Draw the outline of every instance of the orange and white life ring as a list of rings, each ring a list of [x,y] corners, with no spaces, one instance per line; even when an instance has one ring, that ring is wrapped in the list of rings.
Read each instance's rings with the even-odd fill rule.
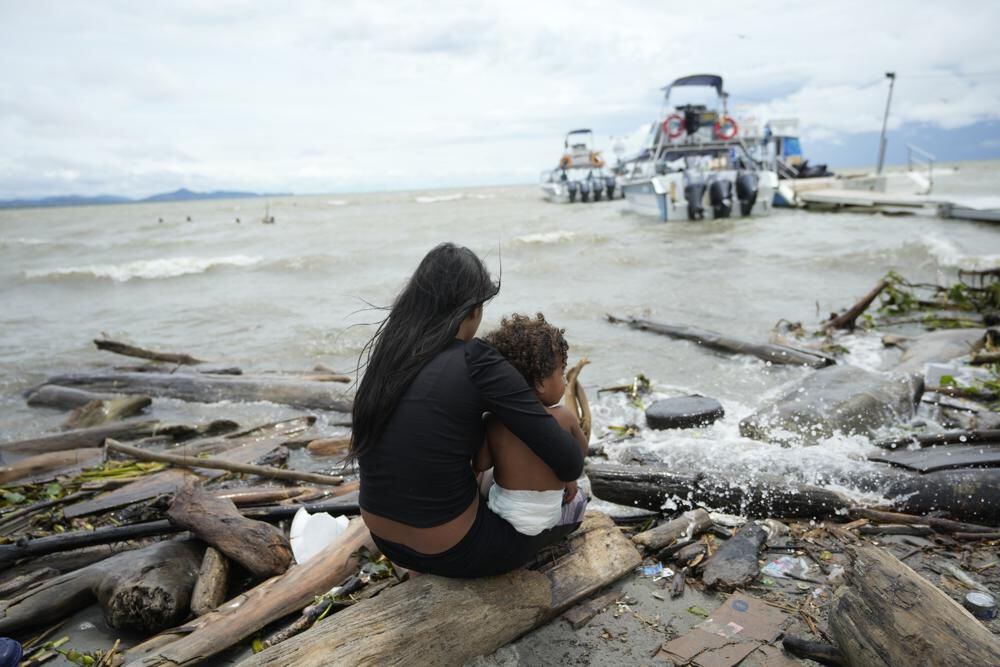
[[[727,141],[733,139],[737,136],[739,130],[738,125],[732,117],[728,116],[724,116],[714,124],[714,134],[716,138]]]
[[[669,139],[674,139],[682,135],[685,129],[685,124],[683,116],[675,113],[667,117],[663,122],[662,129]]]
[[[570,155],[566,154],[561,157],[559,163],[559,168],[566,169],[572,166],[572,159]]]
[[[590,153],[590,162],[591,166],[599,168],[604,166],[604,161],[601,157],[599,151],[595,151]]]

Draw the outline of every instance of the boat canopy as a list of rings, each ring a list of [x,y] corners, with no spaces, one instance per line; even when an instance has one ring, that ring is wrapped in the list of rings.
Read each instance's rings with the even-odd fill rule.
[[[582,129],[577,129],[569,131],[567,134],[567,136],[569,135],[583,133],[592,133],[592,130],[587,128],[580,128]]]
[[[723,94],[723,80],[721,76],[710,74],[699,74],[679,78],[674,81],[663,89],[668,97],[673,87],[683,86],[709,86],[714,87],[720,96]]]

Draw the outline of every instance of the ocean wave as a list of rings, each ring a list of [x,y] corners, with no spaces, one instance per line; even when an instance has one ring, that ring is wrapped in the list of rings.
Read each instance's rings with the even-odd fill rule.
[[[558,230],[556,231],[523,235],[515,238],[516,242],[527,244],[549,244],[569,241],[575,238],[577,234],[571,231]]]
[[[1000,254],[984,255],[972,255],[964,254],[952,241],[931,235],[926,235],[920,239],[929,253],[939,264],[946,267],[967,270],[983,270],[995,268],[1000,265]]]
[[[325,203],[329,206],[343,206],[348,204],[349,202],[345,200],[327,200]]]
[[[455,193],[455,194],[432,196],[417,196],[415,199],[416,203],[424,204],[441,202],[456,201],[464,198],[465,195],[461,193]]]
[[[87,276],[104,279],[109,279],[115,282],[126,282],[133,279],[161,279],[205,272],[215,267],[224,266],[233,266],[242,267],[255,265],[260,262],[261,258],[242,255],[233,255],[213,258],[185,257],[163,258],[148,260],[139,260],[120,264],[90,265],[44,270],[26,271],[25,276],[30,279],[40,279],[76,276]]]

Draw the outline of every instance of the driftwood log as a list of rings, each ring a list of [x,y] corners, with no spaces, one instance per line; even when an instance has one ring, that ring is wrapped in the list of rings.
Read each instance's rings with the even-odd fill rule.
[[[120,440],[133,440],[153,435],[166,424],[156,420],[119,422],[95,427],[65,431],[41,436],[36,438],[0,443],[0,451],[9,451],[23,453],[42,453],[81,448],[100,447],[108,437]]]
[[[176,666],[197,664],[235,644],[274,621],[302,609],[312,601],[355,573],[359,560],[358,553],[362,548],[375,549],[368,530],[360,519],[353,519],[339,541],[329,546],[304,564],[294,565],[283,575],[269,579],[211,612],[133,648],[127,653],[127,667]],[[324,664],[338,664],[334,661]]]
[[[59,473],[65,473],[85,467],[98,465],[103,461],[104,453],[100,447],[92,447],[49,452],[28,457],[11,464],[0,466],[0,484],[5,484],[16,481],[25,481],[43,476],[52,477]]]
[[[278,575],[286,571],[292,559],[292,551],[288,540],[283,531],[269,524],[242,516],[232,501],[216,497],[189,481],[176,494],[167,512],[168,520],[175,525],[187,529],[204,542],[216,548],[226,556],[239,563],[255,576],[262,578]]]
[[[151,452],[119,443],[112,439],[107,439],[106,444],[107,450],[123,454],[139,460],[161,462],[184,467],[219,470],[255,475],[277,479],[308,482],[316,484],[338,485],[343,482],[343,477],[276,468],[271,466],[257,465],[216,458],[194,457],[172,454]]]
[[[564,398],[565,405],[576,415],[584,435],[589,443],[592,427],[592,417],[587,396],[579,379],[579,375],[582,370],[590,361],[583,357],[566,373],[566,388]]]
[[[710,528],[712,523],[707,511],[701,508],[685,512],[679,517],[633,536],[633,541],[649,550],[657,550],[684,539],[688,540]]]
[[[847,552],[852,562],[845,574],[846,584],[835,593],[829,616],[829,624],[832,637],[849,664],[869,667],[911,665],[959,666],[1000,664],[1000,640],[957,603],[888,552],[872,546],[847,546]]]
[[[69,410],[81,407],[91,402],[116,398],[116,394],[104,393],[97,393],[75,388],[52,385],[43,385],[26,391],[27,404],[32,407],[46,407],[65,410]]]
[[[106,373],[72,374],[51,377],[45,383],[88,389],[92,391],[143,394],[155,397],[169,397],[191,402],[212,403],[222,401],[248,402],[265,401],[306,409],[316,409],[343,412],[351,412],[351,402],[347,400],[327,382],[312,382],[278,377],[205,375],[179,372],[174,374],[160,373]]]
[[[224,602],[227,589],[229,566],[228,559],[218,550],[211,546],[206,549],[192,594],[191,603],[191,610],[194,615],[201,616],[212,611]]]
[[[238,663],[243,667],[261,667],[267,665],[291,665],[313,667],[340,664],[460,664],[476,656],[490,653],[562,612],[580,600],[633,570],[642,561],[638,552],[606,516],[589,513],[579,531],[569,538],[570,553],[535,570],[520,569],[502,576],[462,581],[426,575],[405,582],[320,622],[307,631]]]
[[[345,454],[350,447],[351,436],[336,438],[325,438],[313,440],[308,443],[307,449],[310,454],[317,457],[330,456],[337,456]]]
[[[693,472],[679,472],[664,465],[630,466],[611,464],[590,464],[586,470],[593,492],[598,498],[619,504],[659,511],[666,501],[672,501],[681,507],[693,508],[699,505],[704,505],[728,512],[759,518],[777,517],[802,518],[818,518],[830,516],[853,505],[847,497],[837,492],[820,487],[801,484],[791,484],[783,478],[767,476],[754,476],[753,481],[720,479]]]
[[[873,444],[877,447],[886,449],[907,448],[915,444],[922,448],[940,445],[959,444],[1000,444],[1000,430],[994,429],[987,430],[953,431],[924,435],[903,437],[901,438],[877,441]]]
[[[918,475],[907,475],[896,478],[888,484],[884,492],[885,497],[895,499],[894,508],[903,512],[921,515],[942,511],[961,519],[977,521],[993,526],[1000,526],[1000,469],[994,468],[944,470]]]
[[[84,607],[95,599],[100,603],[107,623],[113,628],[134,630],[142,632],[156,632],[179,622],[188,615],[191,592],[194,586],[203,548],[193,542],[169,540],[138,550],[124,552],[75,571],[47,580],[11,599],[0,602],[0,633],[6,634],[41,625],[48,625]]]
[[[946,362],[956,358],[971,354],[982,348],[986,338],[987,329],[946,329],[925,334],[915,338],[901,340],[896,344],[905,350],[894,370],[905,373],[914,372],[923,373],[926,364],[932,362]]]
[[[140,413],[151,404],[152,400],[149,396],[125,396],[127,397],[92,401],[74,410],[63,424],[64,429],[73,429],[93,427],[123,420],[136,415]]]
[[[843,329],[851,331],[855,329],[857,318],[865,312],[878,296],[890,284],[886,281],[882,281],[859,301],[845,312],[839,315],[831,315],[831,317],[823,326],[827,329]]]
[[[789,365],[802,365],[814,368],[820,368],[836,363],[831,357],[816,352],[798,349],[786,346],[767,343],[754,343],[730,337],[714,331],[685,325],[673,325],[634,318],[620,318],[608,316],[609,321],[617,323],[625,323],[634,329],[649,331],[674,338],[693,341],[704,347],[727,353],[750,355],[774,364]]]
[[[98,349],[126,356],[179,365],[197,365],[205,362],[204,361],[183,353],[168,353],[152,351],[117,341],[106,339],[94,339],[94,343]]]

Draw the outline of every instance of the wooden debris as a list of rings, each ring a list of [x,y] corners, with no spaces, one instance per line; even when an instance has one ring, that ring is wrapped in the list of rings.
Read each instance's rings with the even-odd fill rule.
[[[988,526],[954,521],[937,517],[923,516],[865,508],[856,508],[849,509],[849,514],[854,517],[862,517],[874,521],[884,523],[928,526],[938,532],[946,533],[959,531],[979,533],[988,533],[996,530]]]
[[[914,450],[905,449],[893,450],[880,450],[868,455],[867,460],[886,463],[898,467],[916,471],[923,474],[936,471],[975,467],[1000,467],[1000,444],[990,444],[982,443],[973,445],[952,445]],[[997,484],[1000,484],[1000,473],[997,473]]]
[[[29,390],[26,397],[28,405],[32,407],[46,407],[67,410],[81,407],[94,401],[108,400],[115,398],[115,394],[92,392],[80,389],[47,384]]]
[[[216,548],[228,557],[239,563],[255,576],[263,578],[280,574],[286,571],[292,559],[291,547],[284,532],[266,523],[243,517],[231,501],[217,498],[189,481],[177,493],[167,512],[167,517],[171,523],[190,531],[201,540]]]
[[[564,398],[564,403],[577,417],[583,434],[589,442],[592,428],[592,417],[588,399],[582,385],[579,381],[579,375],[585,365],[590,363],[588,359],[582,357],[566,374],[566,388]]]
[[[201,616],[212,611],[224,602],[227,589],[229,567],[228,561],[222,553],[210,545],[206,550],[198,573],[198,577],[192,593],[191,604],[191,612],[197,616]]]
[[[837,647],[827,643],[808,640],[804,638],[786,634],[782,640],[782,645],[786,651],[798,657],[812,660],[824,665],[835,667],[847,667],[843,655]]]
[[[112,628],[154,633],[178,622],[188,615],[191,591],[194,585],[202,549],[194,542],[169,540],[138,550],[124,552],[75,571],[44,581],[13,598],[0,602],[0,633],[9,633],[52,622],[76,611],[96,598],[101,605],[107,622]]]
[[[312,440],[307,444],[307,449],[310,454],[317,457],[342,455],[347,452],[350,446],[351,436],[336,438],[328,438]]]
[[[16,481],[23,481],[41,476],[46,476],[50,478],[58,473],[65,473],[85,467],[98,465],[103,461],[104,451],[98,447],[73,449],[49,452],[28,457],[11,464],[0,466],[0,484],[5,484]]]
[[[233,645],[272,622],[303,608],[317,596],[323,594],[355,572],[359,561],[358,553],[361,548],[375,549],[367,529],[361,519],[354,519],[339,541],[330,545],[306,563],[293,566],[283,575],[269,579],[192,622],[169,631],[131,649],[127,655],[127,667],[175,666],[197,664]],[[333,661],[322,664],[338,664]]]
[[[660,549],[682,539],[690,539],[708,529],[712,524],[708,512],[703,509],[695,509],[684,513],[679,517],[633,536],[633,541],[650,551]]]
[[[221,470],[255,475],[278,479],[309,482],[314,484],[339,485],[344,481],[342,477],[290,470],[238,462],[216,458],[194,457],[162,453],[156,453],[125,445],[109,438],[106,443],[107,450],[118,452],[140,460],[162,462],[184,467]]]
[[[158,352],[108,339],[94,339],[94,343],[98,349],[126,356],[179,365],[197,365],[205,362],[187,354]]]
[[[23,440],[8,442],[0,444],[0,451],[10,451],[22,453],[42,453],[73,449],[97,447],[102,446],[106,438],[115,438],[121,440],[132,440],[155,434],[163,424],[156,420],[119,422],[95,427],[66,431]]]
[[[622,319],[608,315],[608,320],[615,323],[624,322],[634,329],[645,330],[675,338],[694,341],[703,347],[729,353],[751,355],[773,364],[802,365],[814,368],[820,368],[836,363],[831,357],[812,351],[800,350],[795,348],[767,343],[761,344],[753,343],[729,337],[717,332],[696,327],[681,325],[672,325],[633,318]]]
[[[702,580],[709,587],[729,591],[747,586],[759,573],[758,555],[767,537],[766,531],[755,523],[749,522],[741,527],[732,538],[728,539],[705,564]]]
[[[84,388],[94,391],[143,394],[155,397],[170,397],[192,402],[242,401],[246,402],[265,401],[307,409],[318,409],[350,413],[351,402],[345,399],[326,382],[312,382],[286,378],[262,376],[225,376],[178,372],[173,374],[161,373],[89,373],[60,375],[49,378],[45,383]]]
[[[582,602],[566,611],[562,616],[571,626],[575,631],[586,625],[598,614],[611,605],[622,595],[616,591],[610,591],[593,599]]]
[[[826,329],[841,329],[852,331],[855,329],[857,318],[864,313],[884,289],[889,285],[888,281],[883,280],[852,307],[840,315],[832,315],[830,319],[822,326]]]
[[[63,429],[73,429],[93,427],[119,421],[136,415],[140,413],[151,404],[152,400],[149,396],[127,396],[120,398],[92,401],[75,409],[63,424]]]
[[[40,582],[61,575],[60,571],[50,567],[41,567],[31,571],[11,578],[0,584],[0,600],[9,599],[28,587]]]
[[[322,621],[308,631],[242,661],[242,667],[294,664],[298,667],[308,667],[338,664],[459,664],[478,655],[487,654],[555,616],[588,595],[631,571],[642,561],[638,552],[606,516],[589,513],[580,530],[569,538],[570,553],[536,571],[521,569],[502,576],[468,580],[457,580],[425,575],[409,580]],[[415,613],[414,601],[419,599],[419,613]]]
[[[785,517],[818,518],[830,516],[853,505],[847,497],[829,489],[808,485],[790,485],[786,479],[761,475],[754,477],[751,484],[738,484],[739,480],[717,479],[696,472],[680,471],[663,465],[627,466],[611,464],[590,464],[586,468],[593,492],[598,498],[624,505],[659,511],[668,498],[690,506],[704,505],[717,508],[721,511],[761,518],[774,516]]]
[[[829,623],[832,637],[849,664],[870,666],[925,665],[955,666],[1000,664],[1000,640],[957,603],[888,552],[871,546],[847,547],[847,552],[852,562],[846,573],[847,584],[835,593],[829,615]]]
[[[928,435],[912,436],[888,440],[882,440],[872,443],[877,447],[887,449],[907,448],[915,444],[922,448],[942,445],[982,443],[987,444],[1000,444],[1000,430],[993,429],[989,430],[957,431],[950,431]]]
[[[682,596],[684,592],[687,568],[683,568],[675,572],[674,577],[671,583],[671,587],[670,596],[672,600]]]
[[[971,468],[954,470],[941,470],[920,475],[906,475],[892,480],[884,488],[884,497],[896,499],[894,506],[904,512],[920,515],[925,515],[943,511],[951,515],[981,522],[994,526],[1000,526],[1000,470],[993,468]]]

